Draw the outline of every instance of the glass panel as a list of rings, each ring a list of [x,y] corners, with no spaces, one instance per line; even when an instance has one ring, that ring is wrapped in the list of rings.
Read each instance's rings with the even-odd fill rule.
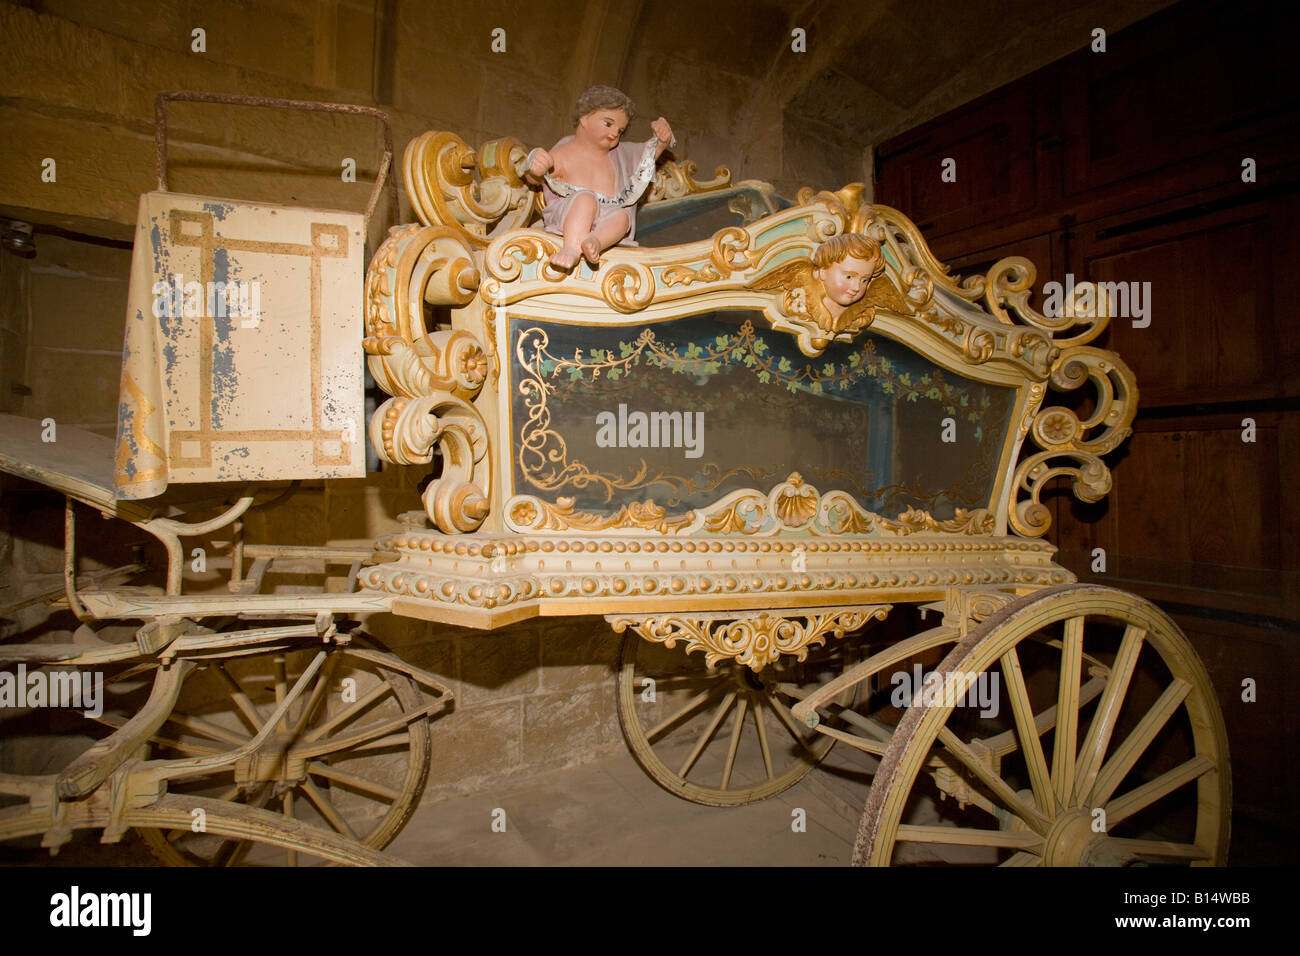
[[[789,201],[776,196],[768,197],[758,190],[750,187],[734,187],[729,189],[644,206],[637,211],[636,241],[643,247],[661,247],[683,244],[709,238],[721,229],[730,226],[747,225],[790,205]]]
[[[866,331],[854,343],[834,343],[817,359],[802,356],[790,334],[772,330],[759,312],[717,311],[664,322],[618,327],[568,325],[512,316],[512,448],[515,491],[549,500],[572,496],[578,510],[607,515],[628,503],[652,498],[671,513],[709,505],[731,491],[752,487],[765,492],[797,471],[822,493],[838,488],[853,495],[864,507],[892,518],[914,506],[940,519],[952,518],[955,508],[989,507],[1016,390],[977,382],[942,369],[893,340]]]

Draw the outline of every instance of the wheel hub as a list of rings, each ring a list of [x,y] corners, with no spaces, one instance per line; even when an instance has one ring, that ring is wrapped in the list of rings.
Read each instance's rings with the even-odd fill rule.
[[[1075,866],[1086,865],[1086,859],[1097,842],[1105,840],[1105,834],[1096,832],[1092,828],[1092,812],[1085,808],[1073,808],[1065,811],[1057,818],[1048,832],[1045,844],[1043,860],[1045,866]]]

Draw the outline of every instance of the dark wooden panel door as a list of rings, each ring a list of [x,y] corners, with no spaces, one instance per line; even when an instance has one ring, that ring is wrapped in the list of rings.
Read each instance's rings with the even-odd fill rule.
[[[1033,84],[1021,83],[1006,88],[946,124],[941,131],[900,137],[883,145],[878,159],[881,177],[879,190],[882,200],[903,210],[929,236],[945,235],[997,219],[1026,213],[1036,205],[1033,139],[1034,111]],[[947,182],[941,176],[947,159],[955,161],[955,181]]]
[[[1273,399],[1296,394],[1297,337],[1284,332],[1296,328],[1298,307],[1285,287],[1295,265],[1288,255],[1300,241],[1300,202],[1294,194],[1281,201],[1247,203],[1202,214],[1193,207],[1182,214],[1145,218],[1133,213],[1101,220],[1081,229],[1070,259],[1075,279],[1116,284],[1116,291],[1137,292],[1148,314],[1139,317],[1130,297],[1128,315],[1113,319],[1104,343],[1118,352],[1136,373],[1143,407]]]

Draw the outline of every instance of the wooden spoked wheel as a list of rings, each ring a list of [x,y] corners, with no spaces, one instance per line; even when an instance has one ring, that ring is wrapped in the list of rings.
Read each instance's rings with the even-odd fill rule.
[[[360,655],[350,646],[336,646],[258,751],[231,767],[170,780],[169,794],[210,798],[271,811],[343,835],[375,849],[382,849],[397,835],[417,805],[430,767],[429,719],[401,719],[423,707],[423,696],[411,677]],[[259,733],[320,646],[213,660],[191,672],[168,721],[150,741],[152,759],[215,755],[237,749]],[[319,859],[274,845],[210,834],[193,824],[188,829],[138,829],[145,842],[160,860],[172,865],[226,866],[319,863]],[[376,644],[353,637],[354,643],[373,649]]]
[[[806,694],[842,673],[858,650],[852,638],[828,639],[827,644],[812,647],[803,663],[787,657],[755,673],[747,667],[726,661],[707,669],[701,653],[686,654],[680,645],[671,649],[630,634],[624,638],[618,682],[618,708],[623,734],[633,755],[650,777],[673,794],[695,803],[714,806],[736,806],[755,802],[786,790],[808,774],[827,753],[834,741],[795,721],[789,709]],[[836,702],[850,708],[855,698],[855,689]]]
[[[1230,778],[1225,725],[1210,680],[1189,642],[1170,618],[1146,600],[1114,589],[1087,585],[1069,585],[1018,598],[971,631],[937,667],[951,691],[934,690],[933,700],[909,708],[881,762],[862,818],[854,863],[877,865],[907,862],[961,862],[1007,865],[1224,865],[1229,838]],[[933,796],[952,798],[939,805],[947,819],[934,820]]]

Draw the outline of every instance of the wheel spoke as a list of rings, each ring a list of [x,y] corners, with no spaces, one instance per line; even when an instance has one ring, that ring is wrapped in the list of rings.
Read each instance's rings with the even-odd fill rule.
[[[273,659],[275,676],[274,693],[274,698],[276,709],[280,706],[284,699],[287,690],[286,659],[283,654],[276,654]],[[287,728],[286,715],[282,716],[278,724],[277,731],[284,732]]]
[[[1015,730],[1008,730],[994,736],[982,739],[981,743],[996,757],[1003,757],[1016,751],[1019,746]],[[1084,707],[1101,693],[1107,684],[1107,679],[1103,677],[1094,677],[1081,687],[1079,693],[1079,707]],[[1035,716],[1035,730],[1041,736],[1056,725],[1057,705],[1053,704]]]
[[[233,867],[245,856],[252,845],[252,841],[247,840],[227,839],[222,842],[212,859],[212,865],[218,867]]]
[[[698,739],[695,746],[679,770],[677,776],[684,780],[736,698],[738,692],[730,691],[718,707],[712,719]]]
[[[724,790],[728,789],[749,703],[748,695],[739,697],[736,718],[733,726],[721,781],[720,789]]]
[[[352,747],[351,751],[355,754],[368,750],[375,750],[393,747],[410,747],[410,734],[408,730],[399,733],[389,734],[380,738],[361,742]]]
[[[334,829],[338,832],[360,842],[361,839],[347,822],[339,813],[327,796],[309,777],[303,781],[301,785],[304,792]]]
[[[303,705],[302,710],[292,729],[291,734],[294,738],[300,735],[312,719],[324,698],[332,681],[335,672],[343,656],[338,653],[329,655],[308,698]]]
[[[283,794],[283,811],[284,815],[292,819],[294,816],[293,803],[294,805],[294,791],[290,789]],[[295,868],[298,864],[298,855],[296,850],[290,848],[286,850],[287,860],[287,866]]]
[[[1166,689],[1148,712],[1102,768],[1087,800],[1089,806],[1100,806],[1108,802],[1114,791],[1190,692],[1191,684],[1176,678]]]
[[[1030,852],[1020,851],[1015,854],[998,866],[1003,867],[1040,867],[1044,865],[1041,856]]]
[[[917,842],[972,846],[1007,847],[1026,849],[1042,849],[1043,837],[1036,833],[1024,831],[993,830],[959,827],[911,825],[903,824],[898,826],[896,840]]]
[[[762,706],[762,696],[755,698],[754,711],[754,718],[757,729],[758,739],[763,760],[767,779],[769,782],[775,779],[773,765],[767,736],[765,719]]]
[[[1107,684],[1086,736],[1077,767],[1074,794],[1074,804],[1079,805],[1082,796],[1092,788],[1106,752],[1146,635],[1142,629],[1129,625],[1126,629]]]
[[[1081,677],[1084,617],[1072,617],[1065,623],[1058,691],[1051,777],[1058,806],[1068,806],[1072,799],[1074,783],[1079,702],[1079,685]]]
[[[344,736],[335,737],[307,746],[295,746],[290,749],[290,756],[311,758],[344,750],[350,750],[376,738],[383,737],[423,715],[423,711],[405,712],[369,725]]]
[[[247,736],[243,736],[211,723],[203,719],[183,714],[172,713],[166,721],[211,739],[231,744],[237,747],[241,746],[251,738]]]
[[[794,741],[798,744],[800,748],[811,756],[812,752],[807,739],[801,734],[794,717],[784,703],[774,696],[770,696],[769,702]]]
[[[229,695],[236,706],[237,712],[253,735],[260,731],[263,720],[256,707],[234,678],[228,672],[223,663],[217,662],[214,666],[214,671],[227,687]]]
[[[377,685],[348,707],[325,723],[317,727],[308,733],[302,738],[304,743],[311,743],[329,734],[353,720],[385,693],[391,689],[386,681],[380,680]]]
[[[1111,800],[1105,807],[1105,811],[1108,828],[1156,802],[1177,789],[1215,768],[1213,761],[1204,756],[1199,756],[1185,762],[1122,796]]]
[[[1018,796],[1016,792],[946,727],[940,727],[938,738],[945,748],[987,786],[1006,808],[1012,811],[1037,833],[1046,834],[1049,824],[1047,817],[1037,808],[1028,804]]]
[[[355,789],[382,797],[391,803],[401,798],[401,792],[382,784],[330,765],[320,761],[310,761],[307,766],[309,772],[344,784]]]
[[[725,685],[719,683],[695,696],[680,710],[668,718],[662,721],[644,735],[651,743],[666,730],[682,718],[693,711],[723,690]]]
[[[1041,742],[1036,731],[1033,713],[1017,652],[1013,646],[1001,659],[1002,669],[1015,721],[1017,733],[1026,762],[1032,789],[1036,803],[1049,818],[1056,814],[1056,803]]]

